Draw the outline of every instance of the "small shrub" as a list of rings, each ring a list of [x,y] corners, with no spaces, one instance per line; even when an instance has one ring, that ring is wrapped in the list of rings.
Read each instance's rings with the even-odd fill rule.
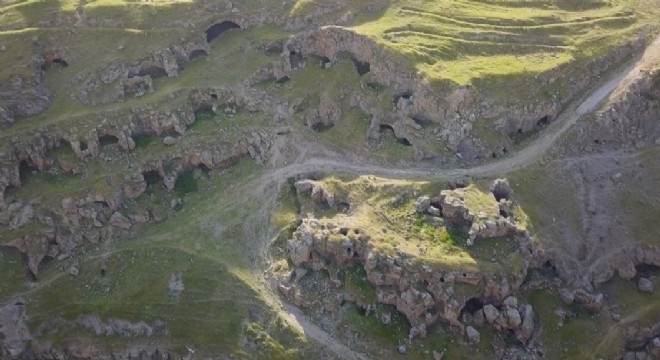
[[[175,184],[175,192],[180,196],[193,192],[197,190],[197,182],[194,176],[192,171],[188,171],[178,177]]]
[[[156,136],[143,134],[144,135],[139,135],[133,138],[137,149],[143,149],[145,148],[153,142],[156,138]]]

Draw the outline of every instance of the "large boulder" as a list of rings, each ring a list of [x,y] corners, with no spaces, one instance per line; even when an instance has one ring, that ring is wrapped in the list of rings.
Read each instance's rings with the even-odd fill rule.
[[[653,282],[649,279],[648,278],[640,277],[637,284],[638,288],[641,292],[649,293],[653,293],[654,291],[654,286]]]
[[[129,230],[132,226],[132,225],[129,219],[125,216],[119,212],[114,212],[110,218],[109,222],[112,226],[125,230]]]
[[[415,204],[416,212],[421,213],[423,213],[427,211],[431,204],[431,200],[430,197],[426,196],[422,196],[417,199],[417,200]]]
[[[291,260],[295,266],[307,265],[311,259],[312,247],[314,241],[311,234],[298,231],[296,231],[293,238],[288,241],[287,249]]]
[[[527,304],[522,307],[522,323],[519,328],[515,330],[515,336],[521,343],[526,344],[531,337],[534,331],[534,316],[535,316],[532,305]]]
[[[19,358],[26,349],[28,344],[33,339],[27,325],[27,316],[25,310],[25,301],[20,298],[16,298],[0,308],[0,336],[0,358],[5,359],[12,359]]]
[[[467,342],[470,344],[478,344],[480,341],[480,334],[475,328],[471,326],[467,326],[466,329],[466,334]]]

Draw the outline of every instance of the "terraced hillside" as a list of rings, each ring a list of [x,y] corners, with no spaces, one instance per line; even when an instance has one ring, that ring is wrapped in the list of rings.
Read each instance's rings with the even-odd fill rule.
[[[660,355],[658,295],[659,253],[656,226],[660,49],[658,0],[421,1],[415,0],[336,1],[86,0],[0,0],[0,219],[0,359],[108,358],[153,359],[290,359],[307,358],[518,359],[653,358]]]

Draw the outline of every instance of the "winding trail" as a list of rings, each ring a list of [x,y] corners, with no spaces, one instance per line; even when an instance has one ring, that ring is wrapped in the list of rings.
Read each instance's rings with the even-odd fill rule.
[[[576,102],[561,113],[555,121],[550,124],[532,144],[508,157],[498,161],[469,168],[452,169],[448,168],[412,168],[408,169],[394,168],[370,164],[347,163],[331,157],[311,156],[305,159],[304,155],[295,163],[271,170],[254,181],[255,194],[265,194],[274,189],[276,184],[285,181],[287,178],[301,174],[315,172],[342,172],[363,175],[367,174],[397,178],[411,178],[422,177],[431,178],[439,176],[452,177],[467,175],[496,175],[506,173],[523,168],[536,162],[555,144],[557,140],[585,115],[597,109],[605,100],[622,94],[633,81],[644,75],[644,70],[652,66],[660,66],[660,37],[657,37],[646,49],[643,54],[619,70],[612,74],[610,78],[593,89],[587,96]],[[305,317],[295,306],[283,304],[283,316],[289,324],[309,337],[324,345],[335,354],[341,358],[352,360],[361,360],[366,358],[348,348]]]
[[[298,174],[317,171],[328,172],[344,172],[388,176],[397,178],[406,177],[433,177],[441,174],[445,177],[452,177],[464,175],[487,175],[507,173],[527,166],[534,163],[550,149],[560,137],[574,125],[583,116],[593,111],[611,95],[615,95],[625,91],[628,85],[640,76],[644,76],[644,69],[651,66],[660,64],[660,36],[646,48],[642,56],[637,56],[637,61],[633,61],[612,75],[610,79],[596,87],[591,93],[565,110],[545,129],[534,143],[506,158],[493,162],[469,168],[425,168],[417,167],[407,169],[360,163],[349,163],[329,157],[311,157],[284,167],[274,169],[258,180],[264,183],[281,180]]]

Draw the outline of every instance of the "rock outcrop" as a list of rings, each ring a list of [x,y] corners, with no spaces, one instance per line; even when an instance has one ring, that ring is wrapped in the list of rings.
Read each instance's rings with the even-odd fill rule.
[[[29,343],[33,338],[28,328],[27,323],[28,318],[25,309],[25,302],[22,298],[11,299],[11,301],[0,308],[0,332],[3,336],[0,337],[0,357],[7,359],[18,359],[21,354],[25,351]]]
[[[384,304],[394,305],[398,311],[405,315],[412,326],[410,337],[426,336],[426,328],[439,321],[443,321],[463,329],[464,325],[459,318],[462,309],[470,298],[470,294],[458,294],[454,289],[455,284],[467,284],[473,286],[472,296],[487,298],[499,302],[503,301],[513,290],[520,286],[524,277],[519,274],[502,275],[493,273],[480,273],[461,271],[433,270],[427,266],[415,265],[403,254],[391,256],[378,251],[373,245],[370,236],[359,229],[343,228],[334,224],[313,219],[304,219],[289,241],[287,246],[288,254],[294,266],[321,269],[330,267],[339,268],[357,264],[365,268],[367,280],[377,287],[377,301]],[[502,315],[503,324],[497,328],[518,331],[518,337],[524,343],[534,330],[533,310],[524,306],[519,307],[521,314],[515,305]],[[308,183],[298,183],[298,188],[309,187]],[[526,272],[526,265],[523,265],[522,273]],[[498,314],[493,321],[499,318],[499,311],[495,310]]]

